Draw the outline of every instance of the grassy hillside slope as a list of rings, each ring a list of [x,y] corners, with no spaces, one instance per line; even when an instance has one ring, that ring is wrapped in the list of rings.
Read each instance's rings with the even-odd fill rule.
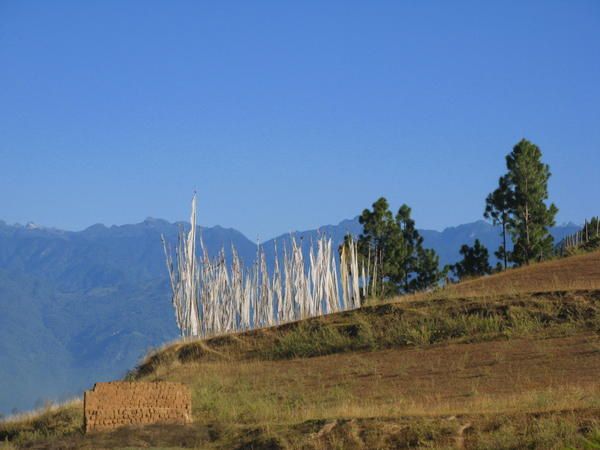
[[[9,385],[11,389],[0,389],[0,414],[6,414],[15,409],[25,410],[45,401],[67,398],[78,394],[91,383],[123,376],[148,349],[178,336],[169,300],[170,290],[161,239],[161,233],[174,247],[179,229],[190,225],[149,218],[142,223],[108,227],[98,224],[78,232],[28,226],[8,225],[0,220],[0,385]],[[426,246],[436,248],[443,264],[457,260],[459,244],[478,238],[492,249],[498,246],[499,230],[482,221],[447,229],[442,232],[423,231]],[[257,253],[257,246],[236,230],[217,226],[200,229],[208,253],[215,257],[223,247],[230,262],[232,244],[247,268],[252,265]],[[332,237],[336,247],[348,232],[359,233],[362,228],[356,219],[295,233],[305,251],[321,232]],[[571,224],[553,228],[551,232],[557,241],[579,229]],[[271,239],[263,243],[268,266],[273,267],[275,241]],[[275,239],[280,250],[291,240],[288,234]]]
[[[152,353],[127,377],[132,380],[162,380],[183,381],[193,389],[194,424],[188,427],[158,426],[87,435],[82,435],[80,402],[0,424],[0,437],[26,448],[71,448],[158,447],[181,448],[482,448],[598,448],[600,444],[600,277],[600,252],[510,271],[503,274],[457,285],[436,293],[367,306],[358,310],[232,336],[173,344]]]
[[[586,290],[600,290],[600,251],[593,252],[544,262],[516,269],[512,269],[496,274],[467,281],[449,287],[445,290],[449,296],[481,296],[538,292]]]

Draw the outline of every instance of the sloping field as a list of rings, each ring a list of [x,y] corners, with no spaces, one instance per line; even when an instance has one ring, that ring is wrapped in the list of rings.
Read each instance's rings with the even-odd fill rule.
[[[182,381],[190,385],[194,391],[193,408],[195,422],[191,427],[159,426],[82,436],[78,431],[46,441],[31,442],[26,448],[99,448],[159,446],[209,448],[452,448],[551,448],[558,443],[575,445],[578,449],[600,437],[600,389],[597,377],[600,366],[600,339],[596,333],[579,333],[573,336],[542,339],[531,338],[364,352],[351,352],[320,357],[275,361],[217,361],[183,364],[155,378]]]
[[[580,290],[593,290],[600,289],[600,250],[590,253],[549,261],[515,269],[510,269],[504,272],[463,282],[449,287],[446,290],[449,295],[465,296],[484,296],[521,293]]]
[[[600,365],[600,338],[594,333],[581,333],[574,336],[539,340],[530,338],[463,344],[451,344],[426,348],[392,349],[369,352],[353,352],[312,358],[277,361],[216,362],[182,365],[163,377],[189,384],[195,393],[196,416],[239,423],[253,423],[294,422],[335,417],[397,417],[407,415],[458,414],[517,411],[536,411],[560,408],[600,406],[600,387],[597,376]]]
[[[432,448],[507,449],[530,448],[599,448],[600,438],[600,290],[581,290],[600,281],[595,267],[586,267],[598,263],[598,253],[563,261],[557,266],[585,272],[563,275],[561,288],[545,286],[558,271],[554,262],[508,272],[503,281],[513,278],[514,285],[525,286],[527,271],[537,276],[538,292],[512,292],[477,297],[449,295],[446,290],[417,299],[368,306],[360,310],[232,336],[170,345],[148,356],[127,378],[131,380],[164,380],[185,382],[192,388],[194,424],[188,427],[166,426],[121,429],[114,432],[83,435],[81,428],[81,406],[76,404],[11,423],[0,424],[0,441],[7,437],[24,448],[249,448],[258,449],[297,448],[315,449],[346,448]],[[488,283],[494,276],[479,282]]]

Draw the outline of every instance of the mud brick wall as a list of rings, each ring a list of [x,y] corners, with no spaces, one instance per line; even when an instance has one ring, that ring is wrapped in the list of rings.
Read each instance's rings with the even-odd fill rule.
[[[142,425],[160,423],[170,423],[183,424],[191,422],[191,393],[188,387],[180,383],[168,382],[108,382],[104,383],[96,383],[93,389],[85,392],[84,397],[84,419],[86,432],[108,430],[127,425]]]

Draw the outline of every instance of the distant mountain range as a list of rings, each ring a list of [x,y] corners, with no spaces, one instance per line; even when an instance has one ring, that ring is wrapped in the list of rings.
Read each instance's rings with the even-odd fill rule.
[[[122,376],[150,349],[178,337],[170,300],[170,293],[160,237],[163,233],[168,241],[175,244],[178,230],[189,225],[150,218],[141,223],[119,226],[94,225],[80,232],[71,232],[32,225],[8,225],[0,220],[0,412],[6,414],[16,409],[28,409],[47,400],[60,400],[76,395],[96,381],[107,380]],[[426,246],[438,251],[442,265],[459,259],[458,250],[463,243],[472,243],[477,237],[493,252],[500,243],[499,230],[483,220],[439,231],[421,230]],[[257,252],[256,245],[237,230],[217,227],[201,228],[202,237],[209,252],[213,255],[224,247],[228,256],[233,243],[245,264],[251,264]],[[339,243],[346,233],[359,234],[362,228],[356,218],[315,230],[294,233],[306,247],[321,233],[325,233]],[[275,240],[280,249],[289,238],[286,234],[263,243],[268,263],[272,261]],[[581,228],[573,223],[553,228],[552,233],[557,241]]]

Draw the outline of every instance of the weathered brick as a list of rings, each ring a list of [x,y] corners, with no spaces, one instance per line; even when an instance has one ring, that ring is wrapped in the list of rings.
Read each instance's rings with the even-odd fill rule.
[[[93,389],[85,392],[84,397],[84,416],[86,432],[100,430],[108,430],[127,425],[142,425],[158,423],[191,423],[191,394],[189,388],[181,383],[163,382],[109,382],[107,383],[96,383]]]

